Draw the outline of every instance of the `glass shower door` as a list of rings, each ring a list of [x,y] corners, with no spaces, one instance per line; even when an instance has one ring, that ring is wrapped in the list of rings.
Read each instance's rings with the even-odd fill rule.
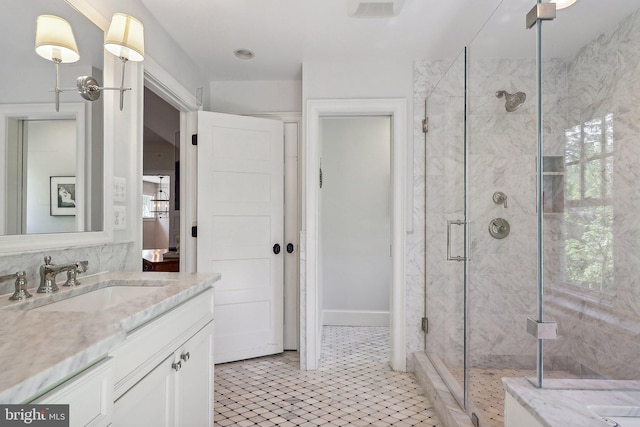
[[[545,321],[557,321],[559,338],[544,342],[544,387],[547,379],[572,377],[640,380],[638,353],[640,341],[636,332],[640,327],[640,286],[638,282],[640,221],[637,216],[640,209],[639,185],[640,155],[638,119],[640,115],[640,60],[637,54],[640,43],[640,0],[611,0],[603,3],[577,2],[569,8],[558,10],[556,19],[542,23],[542,71],[544,165],[543,180],[544,193],[543,236],[545,267],[543,309]],[[584,20],[585,13],[597,19],[598,26]]]
[[[465,51],[462,51],[435,86],[426,101],[426,108],[429,119],[429,131],[427,135],[426,154],[427,182],[431,183],[426,192],[427,220],[425,225],[428,238],[426,261],[427,274],[426,295],[426,313],[429,320],[429,332],[426,336],[426,353],[462,408],[466,406],[465,389],[465,362],[466,246],[466,177],[465,120]]]
[[[471,241],[472,257],[467,269],[467,379],[468,400],[481,421],[480,425],[503,426],[504,393],[501,377],[536,376],[536,340],[527,333],[527,317],[534,317],[536,312],[537,255],[536,183],[536,45],[535,30],[526,30],[525,16],[535,3],[531,2],[503,1],[467,47],[467,115],[468,187],[467,219],[472,227]]]

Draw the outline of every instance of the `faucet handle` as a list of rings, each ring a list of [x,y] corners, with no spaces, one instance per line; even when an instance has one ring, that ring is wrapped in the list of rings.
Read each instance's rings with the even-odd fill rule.
[[[13,294],[9,299],[12,300],[22,300],[33,296],[28,292],[27,287],[26,271],[20,271],[15,274],[16,278],[15,285],[15,290]]]
[[[76,264],[76,270],[78,273],[82,273],[87,271],[88,265],[88,261],[78,261]]]
[[[77,279],[77,274],[82,273],[86,271],[88,266],[88,261],[79,261],[75,263],[75,268],[71,269],[67,271],[67,279],[63,286],[71,287],[81,284]]]

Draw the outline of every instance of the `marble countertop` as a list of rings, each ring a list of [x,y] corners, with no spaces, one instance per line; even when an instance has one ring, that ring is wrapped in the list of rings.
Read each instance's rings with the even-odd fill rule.
[[[527,378],[503,378],[503,383],[506,392],[512,396],[539,421],[542,425],[550,427],[569,426],[594,427],[610,427],[611,425],[593,411],[592,407],[614,406],[619,407],[640,407],[640,381],[597,380],[583,379],[545,379],[543,389],[536,388]]]
[[[21,403],[40,391],[51,387],[83,368],[105,357],[112,349],[125,340],[127,332],[213,286],[214,282],[220,279],[220,274],[147,272],[133,273],[114,272],[85,276],[79,275],[80,286],[70,288],[61,287],[59,292],[52,294],[37,294],[32,290],[33,297],[23,301],[9,301],[10,294],[0,296],[0,377],[0,403]],[[152,286],[157,289],[143,298],[133,299],[107,309],[92,312],[74,311],[29,311],[34,308],[109,286]]]

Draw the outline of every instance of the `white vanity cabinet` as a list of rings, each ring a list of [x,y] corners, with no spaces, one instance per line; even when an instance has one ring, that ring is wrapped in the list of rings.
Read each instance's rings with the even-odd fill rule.
[[[194,427],[213,426],[213,322],[211,322],[188,341],[179,351],[174,354],[174,363],[181,363],[180,368],[175,375],[175,412],[176,426]]]
[[[141,426],[139,425],[194,427],[213,425],[213,290],[211,289],[188,301],[131,333],[125,342],[113,351],[115,378],[115,399],[113,417],[113,426]]]
[[[98,427],[110,425],[111,421],[113,405],[112,359],[108,358],[85,370],[37,399],[30,402],[32,404],[69,404],[69,422],[71,427],[90,426]]]

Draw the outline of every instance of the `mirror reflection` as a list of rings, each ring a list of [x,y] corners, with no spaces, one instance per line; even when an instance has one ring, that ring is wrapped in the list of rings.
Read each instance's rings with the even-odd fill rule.
[[[3,12],[0,16],[0,46],[10,60],[5,67],[0,67],[0,130],[1,140],[0,160],[4,166],[0,179],[0,195],[3,207],[0,211],[0,235],[103,231],[103,105],[101,99],[91,102],[83,100],[75,90],[60,93],[60,111],[56,113],[54,88],[56,84],[55,64],[35,53],[36,17],[45,14],[58,16],[69,22],[74,34],[80,57],[78,62],[59,64],[59,86],[64,89],[76,88],[76,78],[87,74],[102,82],[103,58],[104,52],[102,31],[63,0],[3,0]]]

